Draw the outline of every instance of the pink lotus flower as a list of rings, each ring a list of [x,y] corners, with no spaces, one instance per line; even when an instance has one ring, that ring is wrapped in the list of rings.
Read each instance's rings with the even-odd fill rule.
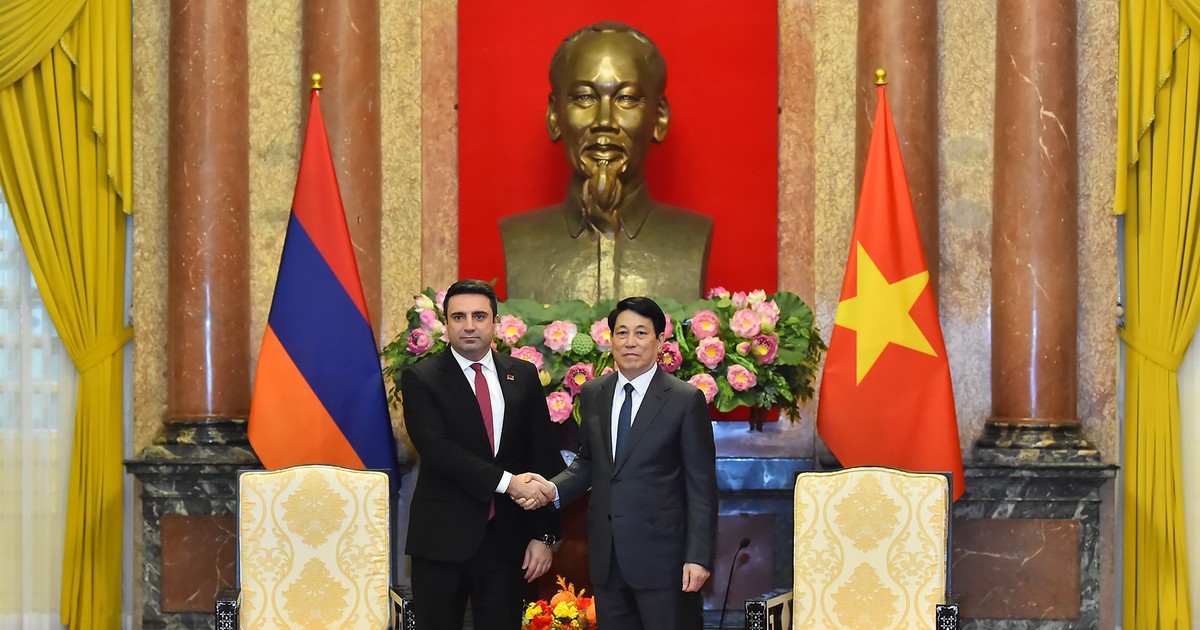
[[[695,375],[689,379],[689,383],[695,386],[703,392],[705,399],[707,403],[712,403],[718,391],[717,383],[713,377],[706,373],[701,373]]]
[[[444,306],[446,297],[448,290],[444,289],[435,293],[434,303],[435,307],[439,310],[444,310]]]
[[[573,397],[569,393],[562,391],[556,391],[546,396],[546,402],[548,407],[550,418],[555,423],[562,423],[571,416],[573,405]]]
[[[413,309],[419,312],[428,309],[434,309],[435,305],[432,299],[423,294],[419,294],[414,297],[414,304]]]
[[[423,328],[428,331],[434,330],[435,326],[441,323],[437,311],[430,309],[427,309],[419,311],[419,319]]]
[[[664,339],[669,339],[673,336],[674,328],[671,318],[669,314],[664,313],[665,319]]]
[[[696,312],[692,319],[691,328],[694,335],[699,339],[703,339],[715,336],[720,332],[720,321],[718,316],[711,310],[702,310]]]
[[[606,366],[608,367],[603,368],[601,372],[601,376],[615,372],[615,368],[611,366]]]
[[[760,316],[762,329],[766,331],[773,331],[777,323],[780,316],[780,309],[773,299],[768,301],[762,301],[752,305],[751,309]]]
[[[728,370],[726,376],[727,380],[734,390],[739,391],[746,391],[753,387],[757,384],[757,379],[755,374],[744,366],[738,365],[733,365]]]
[[[777,337],[773,335],[763,334],[759,334],[754,337],[752,341],[752,353],[756,361],[760,364],[768,364],[773,362],[777,354],[779,342]]]
[[[556,353],[563,353],[571,350],[571,344],[578,331],[577,326],[571,322],[562,320],[558,320],[548,324],[543,333],[546,347]]]
[[[657,359],[657,363],[668,373],[673,373],[678,370],[682,362],[682,356],[676,342],[665,342],[660,348]]]
[[[747,293],[738,291],[732,294],[731,298],[734,306],[740,308],[746,305],[747,299]]]
[[[734,313],[729,324],[731,329],[738,337],[749,339],[760,333],[761,327],[761,319],[759,315],[748,308],[744,308]]]
[[[570,391],[572,395],[578,394],[584,384],[594,378],[594,366],[589,363],[581,363],[575,364],[567,369],[563,382]]]
[[[713,369],[724,359],[726,352],[725,343],[717,337],[711,337],[702,340],[698,343],[696,351],[697,359],[709,369]]]
[[[747,305],[753,306],[766,300],[766,295],[765,291],[760,289],[750,292],[746,297]]]
[[[433,343],[433,339],[427,331],[421,328],[416,328],[411,331],[407,338],[407,350],[413,354],[421,354],[429,350]]]
[[[720,286],[711,288],[707,294],[706,299],[719,299],[731,296],[730,295],[730,292],[722,286]]]
[[[608,352],[611,348],[611,332],[606,318],[602,318],[594,322],[591,326],[590,331],[590,335],[597,347],[602,352]]]
[[[544,357],[538,350],[531,346],[521,346],[511,350],[510,355],[514,358],[525,360],[531,363],[540,371],[543,369]]]
[[[500,317],[499,322],[499,334],[500,340],[507,344],[511,345],[517,343],[527,330],[527,325],[519,318],[513,315],[505,315]]]
[[[747,341],[742,341],[737,343],[735,347],[735,351],[738,355],[743,356],[749,356],[751,348],[751,342]]]

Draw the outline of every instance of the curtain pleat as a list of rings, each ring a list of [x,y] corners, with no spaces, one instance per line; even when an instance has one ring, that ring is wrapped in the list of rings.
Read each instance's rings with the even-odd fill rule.
[[[1184,526],[1178,368],[1200,322],[1196,288],[1200,283],[1200,208],[1197,123],[1200,112],[1200,47],[1193,36],[1200,0],[1125,0],[1122,4],[1120,67],[1118,98],[1118,165],[1116,213],[1125,214],[1126,326],[1119,332],[1127,345],[1124,472],[1124,628],[1152,629],[1191,629],[1187,545]]]
[[[122,347],[132,334],[124,324],[125,229],[132,161],[131,124],[131,8],[129,0],[90,0],[77,12],[78,17],[28,72],[0,88],[0,147],[0,180],[28,259],[48,311],[80,375],[68,499],[61,614],[63,623],[73,628],[119,628],[121,607],[122,462]],[[0,21],[5,9],[22,3],[0,1]],[[8,41],[0,41],[0,51],[7,50]]]

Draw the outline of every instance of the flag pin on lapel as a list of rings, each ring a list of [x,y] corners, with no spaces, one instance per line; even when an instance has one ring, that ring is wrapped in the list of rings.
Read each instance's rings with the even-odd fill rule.
[[[515,381],[515,379],[514,375],[510,374],[508,375],[507,376],[507,380],[510,381]]]

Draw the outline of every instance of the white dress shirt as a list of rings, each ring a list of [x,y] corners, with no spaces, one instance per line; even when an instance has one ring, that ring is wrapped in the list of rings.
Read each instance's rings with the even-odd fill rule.
[[[618,371],[616,383],[610,412],[611,432],[611,448],[615,458],[617,436],[620,410],[623,404],[626,394],[624,387],[626,383],[633,383],[634,390],[628,394],[632,396],[631,428],[650,383],[658,368],[656,364],[644,373],[631,380]]]
[[[475,371],[472,365],[478,362],[482,367],[482,372],[487,383],[492,412],[494,440],[492,446],[493,456],[498,452],[501,438],[504,420],[505,403],[494,361],[493,355],[490,351],[478,361],[472,361],[464,357],[451,347],[451,353],[461,368],[467,381],[473,392],[475,391]],[[506,492],[511,480],[512,474],[505,470],[495,491],[502,494]]]

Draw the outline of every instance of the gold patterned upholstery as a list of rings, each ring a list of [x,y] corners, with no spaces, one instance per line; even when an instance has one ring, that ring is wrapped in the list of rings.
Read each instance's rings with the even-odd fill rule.
[[[950,497],[947,476],[933,473],[914,473],[879,467],[861,467],[829,472],[800,473],[794,493],[794,588],[792,606],[793,629],[879,630],[936,628],[935,608],[946,600]]]
[[[238,523],[238,564],[240,587],[239,629],[384,629],[390,624],[390,562],[389,479],[385,472],[353,470],[323,465],[307,465],[271,471],[246,471],[239,476]]]

